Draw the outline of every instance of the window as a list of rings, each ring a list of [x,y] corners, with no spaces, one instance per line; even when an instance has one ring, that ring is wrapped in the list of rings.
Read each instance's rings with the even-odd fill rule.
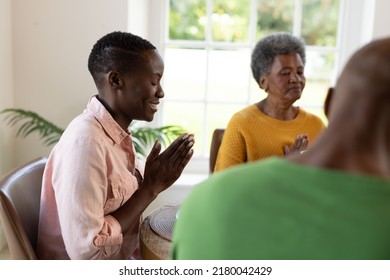
[[[262,37],[273,32],[286,31],[303,38],[307,46],[307,63],[305,69],[307,80],[305,91],[296,104],[324,118],[322,107],[328,87],[333,84],[338,55],[338,28],[341,0],[280,0],[276,1],[260,0],[169,0],[168,4],[168,15],[166,25],[166,34],[164,42],[164,57],[166,64],[164,79],[164,87],[166,95],[163,105],[162,123],[167,124],[175,123],[181,125],[196,135],[195,157],[208,157],[212,131],[217,128],[222,128],[226,126],[233,113],[264,98],[265,94],[259,89],[251,74],[250,65],[251,50],[257,41]]]
[[[250,104],[257,102],[265,96],[253,80],[250,68],[250,54],[255,43],[264,35],[278,31],[288,31],[303,38],[306,43],[307,60],[305,71],[307,82],[301,99],[296,104],[324,118],[322,108],[324,98],[328,87],[334,84],[342,66],[354,51],[372,38],[372,32],[375,2],[371,0],[197,0],[150,0],[146,1],[130,0],[129,30],[150,39],[158,48],[164,58],[166,67],[163,80],[166,95],[153,125],[179,124],[196,135],[195,155],[186,169],[188,173],[207,173],[209,148],[212,131],[216,128],[226,126],[233,113]],[[139,17],[143,12],[145,17]]]

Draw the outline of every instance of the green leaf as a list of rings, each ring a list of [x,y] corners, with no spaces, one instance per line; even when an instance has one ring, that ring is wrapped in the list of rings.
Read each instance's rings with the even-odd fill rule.
[[[156,140],[159,140],[163,148],[166,148],[171,143],[178,137],[182,134],[186,132],[181,126],[173,125],[169,125],[155,128],[149,127],[138,127],[138,122],[131,122],[130,129],[136,151],[145,158],[146,158],[149,148],[153,145]]]
[[[5,119],[10,126],[20,125],[15,136],[25,138],[34,133],[38,133],[44,144],[48,146],[52,145],[58,141],[64,130],[60,128],[55,125],[34,112],[28,111],[21,109],[17,109],[12,108],[1,111],[0,114],[5,114]]]

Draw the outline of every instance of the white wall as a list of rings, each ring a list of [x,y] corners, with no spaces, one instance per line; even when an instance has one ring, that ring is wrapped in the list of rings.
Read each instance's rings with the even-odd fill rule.
[[[112,1],[96,0],[12,0],[12,9],[14,81],[14,106],[34,111],[62,127],[66,127],[70,120],[82,111],[91,95],[95,92],[95,87],[87,68],[87,61],[89,53],[95,41],[108,32],[127,29],[127,0],[121,0]],[[16,139],[17,148],[14,155],[16,166],[38,156],[48,155],[50,148],[44,147],[37,137],[29,137],[28,139]]]
[[[13,77],[12,57],[11,22],[11,0],[0,0],[0,42],[2,42],[0,45],[0,111],[8,107],[13,106]],[[8,170],[12,168],[13,164],[13,144],[10,129],[2,122],[0,122],[0,176]],[[0,224],[0,251],[5,247],[6,243],[2,229]]]
[[[13,107],[13,74],[12,51],[11,15],[11,0],[0,0],[0,74],[0,111],[8,107]],[[13,153],[13,142],[10,129],[2,120],[4,116],[0,116],[0,176],[10,169],[14,166]]]
[[[383,37],[390,36],[390,19],[389,15],[390,7],[390,1],[388,0],[378,0],[374,1],[376,2],[373,26],[373,38],[379,38]]]

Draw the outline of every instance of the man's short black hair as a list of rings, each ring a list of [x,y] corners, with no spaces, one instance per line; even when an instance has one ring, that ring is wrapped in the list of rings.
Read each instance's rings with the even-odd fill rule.
[[[98,88],[100,87],[104,74],[108,73],[109,71],[114,70],[125,72],[129,71],[131,68],[136,66],[141,59],[143,59],[142,54],[144,51],[156,49],[156,47],[148,41],[136,35],[126,32],[115,31],[104,36],[96,42],[91,51],[88,61],[88,68]]]

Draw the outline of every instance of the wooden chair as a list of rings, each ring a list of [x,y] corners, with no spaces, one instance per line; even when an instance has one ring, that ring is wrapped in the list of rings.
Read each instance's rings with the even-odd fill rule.
[[[12,259],[29,260],[37,259],[36,252],[38,227],[40,203],[41,188],[43,172],[47,161],[47,158],[38,158],[20,167],[15,169],[3,177],[0,181],[0,218],[8,245]]]
[[[212,138],[210,150],[209,166],[209,170],[210,174],[214,172],[214,169],[218,153],[221,143],[223,135],[224,135],[225,129],[215,129],[213,133]]]

